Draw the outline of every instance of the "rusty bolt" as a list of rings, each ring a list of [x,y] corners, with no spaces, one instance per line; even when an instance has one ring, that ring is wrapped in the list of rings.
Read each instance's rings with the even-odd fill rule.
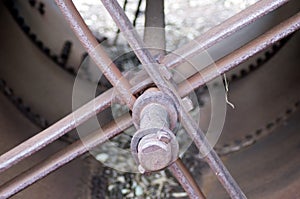
[[[175,128],[177,120],[177,114],[175,106],[172,100],[166,95],[155,88],[151,88],[138,98],[134,105],[133,112],[133,120],[137,129],[138,129],[132,138],[131,147],[132,153],[138,165],[138,170],[142,173],[161,170],[169,165],[178,158],[179,146],[175,134],[170,130]]]
[[[153,171],[160,170],[166,167],[171,163],[172,159],[172,148],[171,143],[167,140],[171,138],[166,135],[167,134],[163,134],[159,133],[163,136],[159,137],[164,141],[159,140],[158,136],[154,134],[150,134],[143,137],[139,143],[138,148],[138,157],[140,164],[145,170],[149,171]]]

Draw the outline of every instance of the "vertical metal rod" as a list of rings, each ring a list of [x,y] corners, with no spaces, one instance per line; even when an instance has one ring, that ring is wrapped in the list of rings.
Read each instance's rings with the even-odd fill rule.
[[[165,54],[166,43],[165,36],[165,23],[164,4],[164,0],[146,0],[145,20],[144,41],[146,46],[149,50],[152,55],[157,55],[157,54],[161,56]]]
[[[122,97],[123,100],[131,109],[136,99],[130,91],[130,85],[126,78],[123,77],[121,73],[117,67],[112,61],[89,29],[82,18],[71,0],[55,0],[62,13],[69,24],[82,44],[101,71],[110,82],[118,91]]]
[[[178,110],[181,117],[181,123],[188,133],[193,139],[200,152],[203,154],[207,154],[205,159],[211,168],[215,173],[217,177],[232,198],[239,199],[247,198],[246,197],[215,152],[211,147],[208,142],[203,132],[200,130],[195,122],[182,106],[180,105],[181,99],[172,83],[162,76],[159,69],[159,65],[155,64],[156,62],[147,49],[146,49],[144,44],[120,6],[116,0],[102,0],[102,2],[113,19],[123,33],[128,42],[141,62],[151,78],[160,90],[164,92],[173,98]]]
[[[219,25],[209,30],[209,31],[198,37],[191,42],[183,46],[169,54],[159,61],[167,67],[174,67],[176,66],[200,52],[207,49],[217,43],[231,35],[246,26],[252,23],[261,17],[264,16],[282,5],[288,2],[290,0],[261,0],[235,15]]]
[[[169,166],[168,168],[173,175],[178,181],[189,196],[192,199],[204,199],[206,198],[202,192],[194,179],[191,174],[185,166],[181,159],[177,159],[174,163]]]

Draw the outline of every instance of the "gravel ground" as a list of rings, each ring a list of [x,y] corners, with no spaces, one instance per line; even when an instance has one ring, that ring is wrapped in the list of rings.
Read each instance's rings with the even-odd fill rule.
[[[182,189],[174,178],[166,171],[157,172],[147,176],[138,173],[122,172],[117,170],[131,171],[134,164],[133,159],[128,158],[129,153],[128,149],[130,145],[130,138],[135,129],[129,129],[124,135],[120,136],[109,143],[98,148],[93,153],[97,159],[103,162],[110,162],[101,175],[105,179],[107,189],[105,198],[113,199],[116,198],[150,198],[187,198],[186,194]],[[167,39],[167,45],[170,50],[174,49],[208,30],[212,27],[220,23],[248,6],[256,2],[258,0],[169,0],[165,0],[165,4]],[[119,54],[127,50],[128,46],[124,41],[120,39],[116,40],[117,28],[101,4],[100,0],[75,0],[73,1],[88,25],[93,32],[98,38],[107,37],[105,44],[108,52],[115,54]],[[198,171],[206,166],[198,157],[196,148],[192,145],[182,158],[191,172]],[[133,21],[137,7],[138,0],[128,0],[126,12],[130,20]],[[140,13],[136,21],[136,28],[143,28],[144,19],[145,1],[142,1]],[[118,170],[110,168],[113,163]],[[113,110],[117,112],[122,108],[118,107]],[[119,148],[127,149],[120,153]],[[124,0],[118,1],[123,6]],[[97,176],[100,174],[93,174]]]
[[[165,0],[166,30],[173,30],[167,36],[167,40],[171,43],[175,43],[179,45],[184,42],[178,42],[179,38],[177,37],[184,35],[190,40],[237,13],[248,6],[256,2],[258,0],[175,0]],[[73,1],[87,24],[96,35],[101,36],[106,36],[111,42],[114,40],[117,30],[116,26],[111,19],[109,15],[102,5],[100,0],[91,0],[87,1],[83,0],[75,0]],[[126,13],[131,21],[133,21],[135,17],[135,13],[137,8],[138,0],[128,0],[126,8]],[[137,28],[142,28],[144,24],[144,20],[145,0],[143,0],[140,9],[140,13],[135,24]],[[119,0],[120,5],[123,5],[124,0]],[[175,36],[172,32],[176,32]],[[177,35],[179,31],[181,35]]]

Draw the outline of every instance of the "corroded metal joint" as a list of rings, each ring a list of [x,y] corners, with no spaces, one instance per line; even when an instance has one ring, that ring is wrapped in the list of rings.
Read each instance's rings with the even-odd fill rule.
[[[155,110],[159,111],[160,108],[155,108],[155,105],[160,106],[162,107],[161,112],[161,113],[166,112],[168,113],[167,118],[168,126],[169,124],[168,128],[172,130],[176,127],[178,117],[177,110],[174,103],[173,99],[169,96],[160,91],[156,88],[151,88],[147,90],[136,100],[136,101],[133,107],[132,114],[133,124],[135,125],[136,129],[140,129],[141,121],[142,117],[148,115],[144,113],[146,113],[146,109],[148,109],[150,105],[151,107],[152,105]],[[149,129],[151,127],[160,127],[159,124],[154,123],[156,122],[151,122],[152,126],[149,125]],[[157,117],[153,118],[149,119],[151,120],[156,119]],[[142,128],[146,128],[145,126]],[[154,114],[153,111],[152,114]],[[162,116],[161,119],[163,119]]]
[[[133,122],[136,128],[138,129],[132,139],[131,146],[132,153],[139,166],[139,171],[142,173],[161,170],[168,166],[178,158],[178,154],[179,148],[178,143],[174,134],[170,129],[174,129],[177,122],[177,112],[175,106],[170,97],[161,92],[156,89],[149,89],[141,96],[137,100],[133,108]]]

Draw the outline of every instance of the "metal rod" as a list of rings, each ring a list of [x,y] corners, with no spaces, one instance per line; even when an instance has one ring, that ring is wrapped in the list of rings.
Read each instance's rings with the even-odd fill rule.
[[[193,139],[196,145],[201,153],[206,155],[205,159],[211,168],[215,173],[217,177],[223,186],[231,197],[232,198],[241,199],[246,197],[238,185],[228,171],[216,153],[209,144],[203,132],[199,128],[195,122],[187,112],[181,105],[181,99],[171,81],[168,81],[166,77],[163,77],[160,72],[159,67],[163,67],[156,64],[155,60],[151,55],[149,51],[146,49],[144,44],[120,6],[116,0],[102,0],[103,4],[115,22],[123,33],[129,44],[143,65],[145,69],[153,81],[159,89],[167,94],[172,97],[177,107],[183,127],[185,128],[187,132]]]
[[[194,179],[191,174],[185,166],[181,159],[177,159],[174,163],[169,166],[168,168],[173,175],[178,181],[189,196],[190,198],[195,199],[204,199],[206,198],[199,187]]]
[[[123,77],[120,71],[115,64],[114,64],[105,51],[96,39],[85,23],[80,14],[77,10],[72,1],[68,0],[55,0],[62,13],[72,29],[88,53],[101,71],[109,81],[118,91],[122,97],[123,100],[131,109],[136,99],[130,91],[131,86],[130,85],[126,78]]]
[[[20,145],[8,152],[0,156],[0,172],[6,169],[50,143],[70,130],[74,128],[85,121],[90,117],[94,115],[102,110],[109,105],[111,100],[109,96],[111,96],[111,89],[103,95],[98,97],[75,112],[67,116],[39,134],[28,140],[24,143]],[[281,30],[275,35],[276,31],[269,31],[267,35],[270,37],[270,43],[266,42],[267,45],[273,44],[277,41],[275,38],[279,39],[285,36],[285,25],[290,22],[292,28],[286,28],[289,30],[288,34],[295,30],[299,29],[299,13],[296,17],[292,17],[288,22],[281,23],[284,25],[277,26],[276,29]],[[218,70],[224,71],[228,70],[240,63],[241,61],[245,61],[245,59],[239,59],[240,61],[235,61],[233,64],[229,64],[233,58],[228,56],[217,62]],[[211,76],[209,72],[202,74],[202,78],[197,78],[193,77],[193,81],[197,84],[192,84],[194,88],[202,85],[206,82],[202,79],[212,79],[214,75]],[[243,47],[243,48],[239,50],[239,53],[235,53],[235,57],[244,57],[248,52],[247,48]],[[73,114],[83,115],[78,121],[74,121]],[[184,86],[179,86],[179,91],[183,97]],[[206,71],[214,71],[213,67],[209,67]],[[140,88],[136,86],[132,91],[136,91]],[[259,51],[252,51],[252,53],[256,53]],[[77,157],[76,153],[72,158]],[[258,44],[260,42],[257,40]]]
[[[192,57],[196,54],[202,51],[207,49],[217,43],[231,35],[246,26],[252,23],[261,17],[265,15],[279,7],[284,4],[290,0],[261,0],[256,3],[250,6],[244,10],[230,18],[224,22],[208,31],[191,42],[183,46],[161,59],[160,63],[165,65],[167,67],[174,67],[182,63],[187,59]]]
[[[67,116],[52,125],[38,134],[25,141],[19,145],[0,156],[0,173],[17,163],[23,159],[29,156],[51,143],[71,130],[75,128],[110,105],[111,99],[113,92],[113,90],[109,90],[94,99]]]
[[[0,188],[0,198],[8,198],[29,186],[39,180],[46,176],[50,173],[71,161],[72,160],[88,151],[90,149],[98,145],[119,134],[124,130],[130,126],[132,122],[130,117],[122,117],[118,123],[112,122],[104,127],[103,126],[103,131],[97,131],[84,138],[84,143],[80,140],[66,147],[60,151],[51,156],[46,160],[34,166],[3,185]]]
[[[23,159],[39,150],[60,137],[69,131],[81,124],[92,116],[108,107],[110,103],[112,94],[112,88],[98,97],[54,124],[40,133],[2,155],[0,157],[0,172],[2,172]],[[245,46],[235,51],[233,55],[229,55],[219,60],[216,64],[219,72],[216,72],[215,66],[210,66],[204,69],[205,72],[201,71],[201,75],[197,74],[188,79],[189,82],[193,89],[203,85],[208,81],[235,67],[242,62],[246,60],[246,58],[252,56],[265,48],[269,45],[271,45],[294,31],[298,30],[300,22],[299,13],[269,31]],[[178,85],[178,91],[181,97],[182,97],[192,91],[190,86],[184,83]],[[137,86],[131,89],[135,93],[142,88],[141,87]],[[74,119],[74,115],[82,116],[80,118]],[[249,49],[256,49],[256,45],[258,50],[251,50],[251,54]]]
[[[228,71],[234,68],[256,54],[282,39],[286,37],[296,31],[300,29],[300,12],[285,21],[276,26],[259,37],[253,40],[244,46],[230,54],[224,57],[217,61],[215,65],[211,65],[206,67],[198,73],[189,78],[187,82],[184,82],[178,86],[178,91],[179,89],[180,96],[186,96],[190,92],[191,88],[195,89],[201,86]]]
[[[164,4],[164,0],[146,0],[145,21],[144,40],[145,44],[149,50],[152,55],[157,55],[157,54],[161,56],[165,54],[166,43],[165,40],[165,23]]]

